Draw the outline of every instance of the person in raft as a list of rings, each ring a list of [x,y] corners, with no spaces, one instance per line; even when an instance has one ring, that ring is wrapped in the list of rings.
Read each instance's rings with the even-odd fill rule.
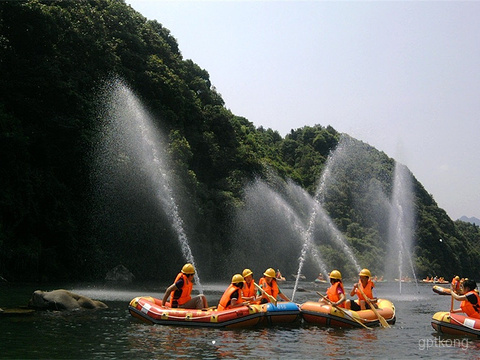
[[[231,283],[222,296],[217,307],[217,310],[222,310],[229,309],[241,306],[248,304],[248,302],[243,302],[242,297],[243,295],[242,290],[244,286],[244,277],[240,274],[235,274],[232,278]]]
[[[192,298],[191,295],[195,270],[193,264],[187,263],[182,268],[181,272],[177,275],[173,284],[166,289],[162,302],[163,306],[168,307],[176,308],[197,309],[208,308],[207,300],[203,294],[198,295]],[[167,301],[171,294],[170,302]]]
[[[346,298],[342,280],[342,276],[339,270],[334,270],[329,273],[329,278],[331,285],[327,290],[326,296],[332,305],[340,307],[345,309],[345,304]],[[322,298],[318,301],[321,303],[328,303]]]
[[[268,294],[274,298],[277,299],[278,296],[285,301],[290,301],[287,296],[283,294],[278,286],[276,279],[276,274],[274,268],[269,268],[264,272],[263,276],[259,281],[259,286]],[[269,298],[262,292],[258,290],[257,295],[261,296],[260,303],[269,303]]]
[[[364,310],[370,308],[362,294],[359,288],[360,286],[363,291],[365,295],[370,301],[374,306],[377,300],[376,294],[375,287],[374,283],[370,280],[371,276],[371,272],[365,268],[360,271],[359,276],[359,282],[355,283],[350,293],[350,297],[351,296],[357,295],[358,299],[357,301],[350,301],[350,309],[354,311]]]
[[[480,319],[480,299],[479,295],[475,290],[477,286],[476,281],[468,279],[464,281],[464,295],[459,295],[452,291],[451,292],[451,296],[455,299],[461,302],[460,309],[451,310],[452,314],[453,313],[463,312],[469,317]]]
[[[460,278],[458,275],[454,277],[451,282],[451,288],[456,294],[460,294],[461,291],[460,286]]]
[[[257,290],[255,286],[255,282],[253,278],[253,272],[249,269],[247,268],[243,270],[242,275],[245,281],[245,282],[242,289],[243,295],[242,299],[251,303],[258,303],[259,298],[257,298],[256,293],[257,295]]]

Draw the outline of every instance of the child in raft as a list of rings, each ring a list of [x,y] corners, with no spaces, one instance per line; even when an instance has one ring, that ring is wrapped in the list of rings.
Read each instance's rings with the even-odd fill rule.
[[[370,279],[371,277],[371,273],[367,268],[360,270],[359,277],[359,282],[354,285],[352,290],[350,294],[352,296],[357,295],[358,299],[357,301],[350,301],[350,309],[354,311],[364,310],[370,308],[360,290],[360,286],[365,295],[369,300],[373,306],[376,306],[377,297],[376,297],[374,281],[373,283]]]
[[[333,270],[329,275],[331,286],[327,290],[327,297],[330,302],[333,306],[337,306],[345,309],[345,303],[346,299],[345,292],[343,285],[341,272],[337,270]],[[318,301],[321,303],[328,303],[323,298]]]
[[[474,280],[466,279],[463,284],[464,290],[464,295],[459,295],[454,292],[456,291],[451,291],[451,296],[455,299],[462,302],[459,309],[451,310],[451,313],[456,313],[463,312],[469,317],[480,319],[480,299],[479,295],[475,290],[477,286],[476,282]]]

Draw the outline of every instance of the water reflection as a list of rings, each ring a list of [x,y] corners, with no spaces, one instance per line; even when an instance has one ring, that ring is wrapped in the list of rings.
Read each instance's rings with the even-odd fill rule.
[[[179,358],[224,359],[238,358],[243,359],[254,359],[369,358],[474,358],[479,356],[480,340],[468,339],[468,348],[443,347],[439,346],[421,350],[420,345],[438,338],[429,323],[434,312],[445,310],[450,306],[448,297],[434,294],[429,286],[420,286],[421,294],[417,294],[419,300],[411,300],[409,285],[405,285],[403,295],[398,295],[397,284],[378,284],[378,294],[396,294],[397,323],[390,329],[375,328],[371,330],[361,329],[336,329],[304,324],[292,326],[231,330],[147,325],[132,317],[127,308],[131,293],[119,292],[118,296],[109,291],[93,293],[98,299],[106,302],[110,309],[93,311],[51,312],[38,312],[28,317],[4,317],[0,319],[1,358],[81,358],[126,359],[136,358],[169,359]],[[305,283],[306,292],[299,293],[299,302],[314,300],[316,287],[312,284],[310,289]],[[32,287],[13,289],[24,294],[25,300],[31,295]],[[0,306],[10,302],[3,290],[0,294]],[[129,297],[120,301],[110,301],[101,296],[110,298]],[[411,293],[417,291],[412,284]]]

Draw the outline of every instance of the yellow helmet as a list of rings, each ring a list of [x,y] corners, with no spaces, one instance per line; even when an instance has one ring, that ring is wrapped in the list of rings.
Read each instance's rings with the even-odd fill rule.
[[[244,278],[250,275],[253,275],[253,273],[250,269],[246,268],[248,269],[244,269],[242,275]]]
[[[359,274],[359,276],[366,276],[370,278],[371,276],[371,272],[367,269],[365,268],[361,270]]]
[[[334,270],[330,272],[329,277],[329,278],[341,280],[342,279],[342,275],[341,275],[340,271],[336,270]]]
[[[188,263],[182,267],[182,268],[181,272],[187,275],[191,274],[195,274],[195,270],[192,264]]]
[[[455,276],[456,281],[457,280],[460,280],[460,277],[459,276]]]
[[[236,283],[240,283],[244,282],[244,277],[240,274],[235,274],[232,278],[231,284],[232,282],[232,284]]]
[[[264,273],[263,275],[269,277],[275,278],[276,276],[275,270],[272,268],[268,268]]]

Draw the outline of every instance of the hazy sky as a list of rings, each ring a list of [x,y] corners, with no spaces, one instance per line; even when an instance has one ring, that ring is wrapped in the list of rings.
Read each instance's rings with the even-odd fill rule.
[[[277,130],[283,136],[295,129],[308,125],[331,126],[340,132],[346,133],[375,147],[408,167],[441,207],[455,220],[463,215],[480,218],[480,167],[478,163],[480,126],[480,1],[250,1],[124,0],[147,18],[156,20],[169,30],[177,40],[184,59],[191,59],[210,74],[211,81],[223,98],[226,106],[236,115],[245,117],[256,125]]]

